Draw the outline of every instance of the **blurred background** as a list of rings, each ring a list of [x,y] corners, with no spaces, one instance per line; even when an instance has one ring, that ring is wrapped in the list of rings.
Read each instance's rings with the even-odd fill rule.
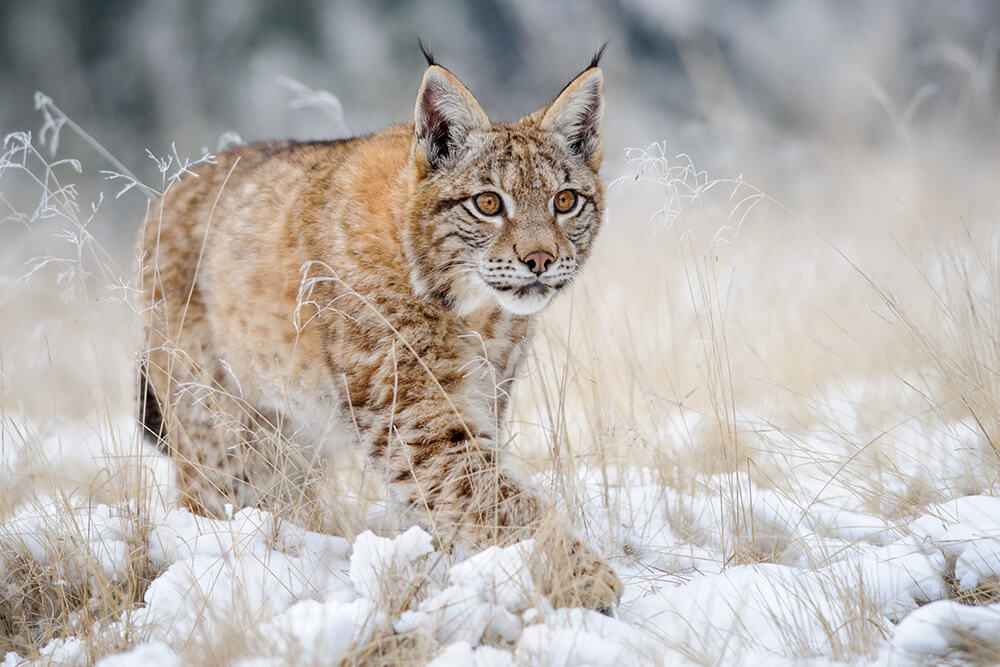
[[[424,63],[415,43],[419,35],[442,62],[464,80],[494,119],[515,119],[548,102],[604,41],[610,42],[604,63],[607,84],[606,149],[608,176],[622,171],[624,148],[665,140],[670,151],[695,154],[702,169],[741,173],[783,202],[794,195],[803,168],[823,168],[819,154],[862,146],[870,149],[957,140],[989,149],[997,145],[997,52],[1000,47],[1000,4],[989,0],[881,2],[801,2],[794,0],[621,0],[603,2],[457,1],[346,3],[321,0],[136,2],[117,0],[74,2],[7,0],[0,15],[0,133],[40,129],[41,117],[34,107],[34,92],[40,91],[140,178],[155,183],[160,177],[145,150],[164,156],[174,143],[182,157],[216,150],[223,135],[249,141],[280,137],[311,139],[366,133],[409,119]],[[305,105],[293,82],[332,93],[342,105],[342,120],[325,108]],[[135,223],[117,223],[106,242],[118,247],[119,234],[130,243]],[[66,137],[61,156],[85,157],[84,149]],[[88,160],[84,181],[112,165]],[[0,226],[1,239],[16,232]]]

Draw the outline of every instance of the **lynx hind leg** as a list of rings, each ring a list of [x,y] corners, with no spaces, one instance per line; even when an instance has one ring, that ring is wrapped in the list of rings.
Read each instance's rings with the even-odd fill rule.
[[[316,511],[313,501],[319,466],[288,437],[281,421],[276,415],[261,414],[238,401],[223,397],[208,402],[209,406],[195,413],[195,406],[186,405],[187,417],[180,420],[193,455],[186,458],[175,455],[184,501],[189,507],[214,516],[225,514],[225,505],[230,504],[236,509],[254,506],[288,516],[310,515]]]
[[[173,390],[169,399],[169,407],[165,412],[167,449],[175,465],[180,502],[196,513],[219,518],[225,517],[227,504],[237,509],[254,502],[250,477],[242,451],[245,438],[243,420],[238,417],[238,402],[225,392],[204,383],[184,382],[174,374],[169,384]]]
[[[180,502],[196,513],[219,518],[227,516],[227,504],[235,510],[250,506],[258,506],[285,513],[309,511],[317,467],[307,453],[292,445],[286,425],[280,415],[260,411],[244,401],[220,379],[226,376],[220,364],[209,368],[179,361],[176,355],[167,355],[160,351],[151,352],[145,369],[146,389],[140,381],[140,413],[147,436],[152,437],[154,432],[165,434],[158,442],[160,449],[170,455],[175,465]]]
[[[239,451],[247,500],[244,505],[253,504],[291,519],[311,523],[323,512],[317,505],[318,486],[324,480],[319,449],[299,446],[291,425],[282,414],[253,410],[250,417],[244,421]]]

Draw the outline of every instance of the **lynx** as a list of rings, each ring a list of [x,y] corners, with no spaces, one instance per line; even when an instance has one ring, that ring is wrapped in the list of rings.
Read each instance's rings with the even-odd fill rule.
[[[337,141],[260,143],[231,149],[174,186],[150,212],[141,234],[141,296],[149,347],[142,366],[140,415],[146,428],[173,457],[183,502],[199,513],[222,516],[228,509],[258,503],[328,455],[330,443],[353,441],[387,481],[394,496],[418,514],[443,541],[480,547],[534,536],[551,506],[504,464],[498,429],[507,408],[509,390],[531,338],[535,315],[571,283],[590,254],[602,220],[605,190],[600,178],[603,89],[600,54],[547,105],[517,122],[492,123],[467,88],[425,52],[428,64],[416,98],[414,122],[366,136]],[[623,584],[591,547],[571,536],[564,547],[581,603],[607,612],[616,603]],[[302,464],[291,465],[269,442],[295,442]]]

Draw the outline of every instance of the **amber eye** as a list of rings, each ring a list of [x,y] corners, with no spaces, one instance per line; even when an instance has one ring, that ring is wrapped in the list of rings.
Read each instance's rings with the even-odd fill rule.
[[[487,216],[494,216],[499,215],[502,211],[502,201],[499,195],[494,192],[485,192],[479,194],[474,197],[473,202],[480,213]]]
[[[554,208],[557,213],[568,213],[573,210],[577,202],[577,195],[574,190],[566,189],[557,193],[554,198]]]

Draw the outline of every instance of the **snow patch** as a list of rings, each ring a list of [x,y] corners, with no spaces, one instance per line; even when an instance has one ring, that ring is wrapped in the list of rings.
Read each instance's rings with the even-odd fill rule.
[[[394,587],[398,586],[400,580],[416,581],[421,574],[420,566],[426,556],[433,552],[431,536],[415,525],[398,537],[391,539],[377,536],[370,531],[364,531],[355,541],[353,553],[350,560],[350,578],[359,595],[374,600],[386,600],[392,595]]]
[[[104,657],[96,662],[96,667],[133,667],[138,664],[147,667],[180,667],[182,662],[179,656],[165,642],[149,642],[138,646],[129,651]]]
[[[909,615],[898,626],[892,639],[893,664],[902,666],[929,664],[947,656],[955,657],[974,656],[992,647],[994,660],[1000,655],[1000,604],[971,606],[948,600],[942,600],[922,607]]]
[[[1000,581],[1000,498],[978,495],[957,498],[948,502],[928,508],[928,513],[910,524],[910,532],[914,537],[936,546],[949,556],[955,558],[955,575],[958,579],[960,591],[970,590],[983,583]]]

